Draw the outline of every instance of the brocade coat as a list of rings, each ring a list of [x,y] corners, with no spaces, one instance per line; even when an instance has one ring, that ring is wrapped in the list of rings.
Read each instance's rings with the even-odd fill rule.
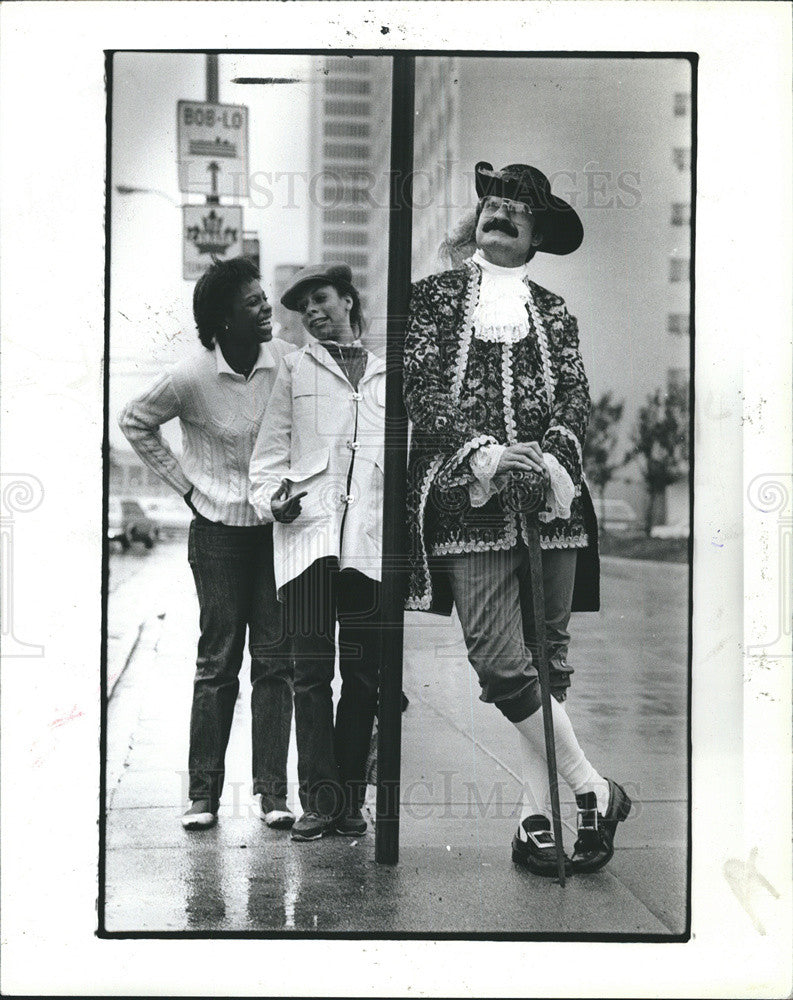
[[[554,455],[570,476],[575,489],[570,518],[539,522],[542,548],[579,548],[573,611],[599,610],[599,570],[596,520],[582,470],[582,450],[590,409],[589,389],[579,349],[577,324],[561,298],[528,279],[530,335],[511,344],[478,338],[473,322],[483,272],[471,259],[458,268],[430,276],[413,286],[405,343],[404,393],[412,428],[408,473],[408,499],[410,575],[406,608],[450,614],[452,601],[441,558],[449,554],[512,548],[526,533],[527,515],[521,512],[521,491],[527,488],[524,474],[510,472],[508,486],[479,508],[471,507],[467,488],[474,478],[467,459],[482,445],[538,441],[543,451]]]

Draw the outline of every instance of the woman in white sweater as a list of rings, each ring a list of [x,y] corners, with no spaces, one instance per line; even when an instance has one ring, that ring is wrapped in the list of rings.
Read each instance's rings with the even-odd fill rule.
[[[293,840],[315,840],[332,831],[357,836],[365,833],[368,827],[361,812],[366,782],[365,771],[378,693],[384,423],[385,409],[385,363],[362,347],[360,302],[347,264],[332,264],[308,267],[297,274],[280,301],[299,314],[313,341],[283,360],[254,450],[250,469],[252,505],[263,520],[274,521],[275,578],[279,594],[285,601],[295,663],[295,714],[301,802],[304,812],[291,831]],[[339,662],[342,686],[334,724],[331,684],[334,674],[337,621]]]
[[[251,657],[253,741],[253,791],[260,796],[261,817],[272,827],[289,827],[295,820],[286,803],[286,765],[292,713],[292,664],[285,638],[282,608],[276,597],[273,570],[272,525],[262,525],[248,501],[248,465],[281,360],[294,346],[272,338],[271,308],[261,287],[254,262],[242,257],[214,264],[196,284],[192,304],[201,345],[181,362],[163,372],[153,385],[124,408],[119,418],[120,427],[142,460],[184,498],[194,515],[189,534],[188,557],[195,580],[200,610],[200,635],[190,724],[189,796],[193,803],[181,819],[186,829],[203,829],[215,824],[224,781],[224,761],[239,684],[238,679],[247,632]],[[184,448],[178,460],[160,434],[161,425],[178,417]]]

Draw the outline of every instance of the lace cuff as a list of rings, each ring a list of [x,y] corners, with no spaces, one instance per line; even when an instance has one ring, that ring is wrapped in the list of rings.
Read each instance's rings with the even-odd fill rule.
[[[469,457],[482,447],[493,444],[497,444],[496,439],[489,435],[480,435],[468,441],[451,456],[442,460],[442,464],[438,471],[435,486],[444,491],[460,486],[468,487],[474,474],[469,464]]]
[[[493,482],[500,459],[505,449],[505,445],[495,444],[480,446],[469,458],[469,466],[476,480],[469,484],[469,498],[472,508],[484,506],[497,490]]]
[[[546,492],[546,509],[539,512],[538,518],[545,523],[559,518],[567,521],[571,515],[571,505],[576,492],[570,475],[552,454],[545,452],[543,456],[549,475],[549,481]]]

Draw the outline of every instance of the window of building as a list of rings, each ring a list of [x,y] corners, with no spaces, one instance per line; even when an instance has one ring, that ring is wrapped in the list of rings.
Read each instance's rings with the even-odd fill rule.
[[[687,258],[671,257],[669,263],[669,280],[674,283],[687,281],[689,272],[689,261]]]
[[[360,80],[337,78],[331,78],[326,81],[326,92],[330,94],[349,95],[366,95],[371,93],[371,83],[367,80]]]
[[[359,160],[367,160],[369,155],[370,149],[368,145],[351,144],[343,143],[325,143],[323,149],[325,157],[336,159]]]
[[[323,201],[329,205],[350,204],[370,204],[372,197],[368,188],[359,188],[344,186],[328,185],[323,188]]]
[[[329,121],[324,125],[324,134],[329,137],[369,138],[370,134],[370,126],[368,122]]]
[[[687,202],[683,203],[672,203],[671,224],[677,226],[686,226],[690,225],[690,205]]]
[[[689,337],[689,317],[688,313],[669,313],[667,319],[667,328],[669,333],[679,336]]]
[[[333,72],[342,72],[360,74],[364,74],[371,71],[371,60],[363,58],[353,57],[331,57],[326,60],[326,65],[329,70]]]
[[[674,94],[674,115],[682,117],[688,116],[690,107],[690,94],[686,92],[678,92]]]
[[[345,253],[344,258],[345,262],[353,268],[367,268],[369,263],[369,258],[368,254],[351,251]],[[323,262],[330,263],[338,261],[338,252],[328,250],[323,252]]]
[[[686,147],[675,147],[673,150],[673,161],[679,172],[684,172],[690,170],[690,148]]]
[[[366,210],[360,209],[338,208],[325,209],[323,216],[325,223],[335,225],[341,224],[356,225],[366,225],[369,220],[369,214]]]
[[[368,233],[365,231],[347,229],[341,230],[325,230],[323,237],[324,243],[328,245],[368,246]]]
[[[325,100],[324,105],[326,115],[354,116],[367,116],[370,112],[370,106],[368,102],[353,101]]]

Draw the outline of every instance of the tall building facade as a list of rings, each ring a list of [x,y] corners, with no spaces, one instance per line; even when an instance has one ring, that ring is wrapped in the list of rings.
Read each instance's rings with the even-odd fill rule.
[[[455,201],[456,187],[452,184],[460,165],[461,89],[458,57],[418,57],[416,64],[413,202],[412,274],[416,280],[450,266],[448,258],[439,255],[439,248],[458,222],[461,207]]]
[[[385,345],[388,266],[391,58],[370,56],[337,57],[327,57],[321,80],[314,93],[312,112],[312,156],[310,245],[312,259],[324,261],[343,260],[350,264],[369,322],[368,342],[373,349],[383,352]],[[412,272],[414,280],[449,265],[438,256],[438,247],[455,224],[459,209],[454,207],[452,179],[459,160],[460,100],[457,57],[433,57],[416,59],[416,105],[414,142]]]
[[[669,311],[667,317],[667,345],[670,362],[667,374],[667,383],[670,388],[678,388],[688,392],[690,385],[691,328],[690,315],[691,180],[691,91],[687,89],[673,93],[672,105],[668,112],[672,120],[670,128],[673,139],[673,145],[670,153],[675,173],[675,198],[669,206]],[[687,525],[689,520],[689,491],[687,478],[668,487],[666,499],[666,523],[674,525]]]
[[[381,354],[385,348],[388,258],[391,72],[390,57],[362,56],[327,56],[312,95],[310,115],[311,155],[309,244],[311,261],[344,261],[350,265],[368,323],[367,346]]]

